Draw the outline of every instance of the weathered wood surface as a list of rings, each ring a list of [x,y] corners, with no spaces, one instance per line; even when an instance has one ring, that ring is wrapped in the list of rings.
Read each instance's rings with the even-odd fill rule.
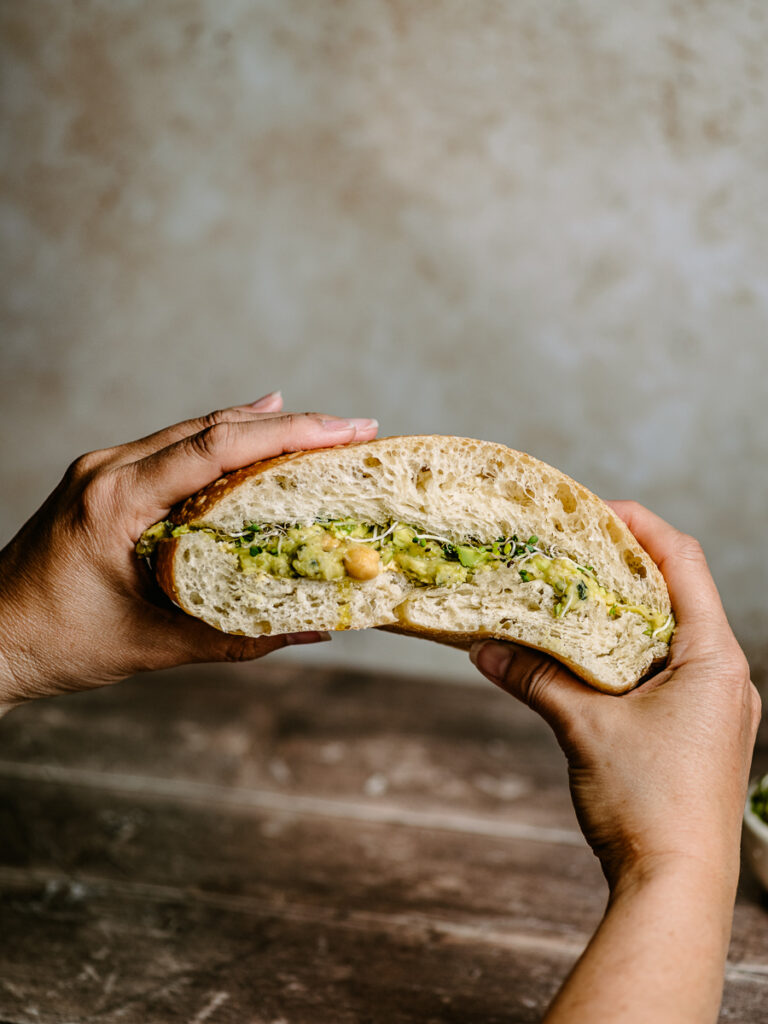
[[[257,666],[198,668],[144,678],[107,690],[19,709],[0,723],[0,1022],[51,1024],[79,1021],[322,1024],[326,1022],[509,1022],[536,1021],[599,919],[606,894],[598,866],[577,831],[561,756],[547,728],[532,714],[489,686],[440,685],[430,681],[307,669],[274,659]],[[746,877],[737,904],[722,1020],[753,1023],[768,1017],[768,902]],[[768,770],[768,736],[761,736],[755,770]]]

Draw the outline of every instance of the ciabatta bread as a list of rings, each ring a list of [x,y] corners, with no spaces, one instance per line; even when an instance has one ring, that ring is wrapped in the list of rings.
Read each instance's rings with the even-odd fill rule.
[[[593,686],[615,694],[631,688],[653,665],[666,659],[668,645],[641,615],[628,612],[612,617],[601,601],[583,601],[559,619],[552,614],[556,599],[550,584],[540,579],[524,582],[517,563],[480,574],[467,582],[438,586],[421,585],[398,571],[386,571],[367,581],[278,578],[262,573],[243,574],[236,556],[213,535],[237,535],[250,523],[307,525],[317,520],[350,518],[367,524],[406,523],[459,544],[472,538],[488,544],[498,537],[538,537],[538,547],[569,558],[592,571],[596,580],[625,604],[646,607],[662,618],[671,616],[669,594],[659,570],[615,513],[591,492],[562,473],[528,455],[494,443],[444,436],[411,436],[281,456],[228,474],[172,510],[169,523],[192,531],[160,541],[154,556],[158,582],[182,609],[225,632],[252,636],[302,630],[380,627],[467,647],[480,636],[506,639],[550,652]]]

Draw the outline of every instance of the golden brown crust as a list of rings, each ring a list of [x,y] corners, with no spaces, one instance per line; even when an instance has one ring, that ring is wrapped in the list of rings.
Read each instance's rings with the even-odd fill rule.
[[[177,538],[169,538],[159,542],[155,551],[153,559],[153,568],[158,583],[161,588],[174,603],[179,604],[179,595],[175,583],[175,572],[174,568],[176,551],[178,544]]]

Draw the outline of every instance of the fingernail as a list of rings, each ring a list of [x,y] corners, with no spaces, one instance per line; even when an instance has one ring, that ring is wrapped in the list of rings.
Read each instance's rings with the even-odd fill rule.
[[[305,632],[290,633],[285,635],[285,641],[286,645],[299,645],[330,641],[332,639],[330,633],[326,631],[309,631]]]
[[[379,425],[377,419],[367,418],[349,418],[348,423],[355,427],[356,431],[364,431],[378,428]]]
[[[492,680],[498,681],[505,678],[514,655],[514,651],[510,646],[500,643],[486,641],[474,645],[470,652],[470,659],[482,673]]]
[[[274,402],[282,397],[280,389],[269,393],[265,395],[253,402],[248,404],[246,408],[256,409],[273,404]]]
[[[337,432],[346,431],[353,429],[357,432],[373,429],[378,427],[378,421],[374,419],[364,418],[328,418],[326,419],[321,419],[321,425],[324,430]]]
[[[353,427],[349,420],[341,418],[324,418],[320,420],[320,425],[323,430],[330,432],[349,432]]]

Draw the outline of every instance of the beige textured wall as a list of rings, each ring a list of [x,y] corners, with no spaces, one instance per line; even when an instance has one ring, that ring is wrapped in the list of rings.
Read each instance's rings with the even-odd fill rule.
[[[734,622],[754,657],[761,656],[767,611],[765,521],[768,502],[766,394],[768,306],[768,6],[759,0],[657,0],[631,5],[602,0],[434,2],[242,0],[56,2],[1,2],[2,129],[1,535],[6,538],[41,499],[73,454],[282,386],[291,406],[379,416],[384,432],[451,432],[501,440],[551,461],[606,496],[636,496],[703,540]],[[368,635],[342,637],[322,656],[465,673],[462,656],[415,642]]]

